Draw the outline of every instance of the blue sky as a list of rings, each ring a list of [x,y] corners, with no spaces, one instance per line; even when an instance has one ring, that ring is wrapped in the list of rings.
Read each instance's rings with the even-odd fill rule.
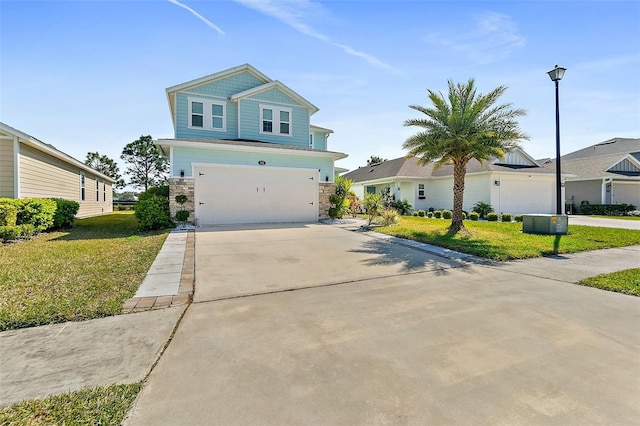
[[[502,84],[510,87],[501,99],[529,112],[519,123],[532,140],[523,142],[524,149],[536,158],[555,157],[555,88],[546,73],[557,64],[568,69],[560,85],[561,140],[563,154],[615,137],[640,137],[640,2],[634,1],[336,1],[284,0],[0,1],[0,120],[84,161],[87,151],[97,151],[118,160],[123,147],[143,134],[157,138],[174,136],[164,88],[248,62],[272,79],[279,80],[320,108],[311,123],[334,130],[328,149],[350,154],[336,165],[353,170],[374,154],[389,159],[403,156],[402,142],[419,129],[402,127],[405,119],[420,116],[407,105],[429,105],[425,90],[446,91],[448,79],[461,83],[472,77],[483,94]]]

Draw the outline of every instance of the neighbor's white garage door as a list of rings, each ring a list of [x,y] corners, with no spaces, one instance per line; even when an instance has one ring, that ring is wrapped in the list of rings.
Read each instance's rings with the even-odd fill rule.
[[[195,215],[197,225],[209,225],[255,223],[300,222],[318,221],[318,169],[301,169],[266,167],[215,165],[204,165],[194,167],[195,179]]]

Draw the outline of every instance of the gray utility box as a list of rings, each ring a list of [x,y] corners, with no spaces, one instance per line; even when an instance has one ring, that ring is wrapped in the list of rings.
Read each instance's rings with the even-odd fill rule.
[[[530,214],[526,215],[523,215],[523,232],[525,233],[551,235],[559,235],[557,234],[565,235],[568,231],[568,216],[564,215],[540,214]]]

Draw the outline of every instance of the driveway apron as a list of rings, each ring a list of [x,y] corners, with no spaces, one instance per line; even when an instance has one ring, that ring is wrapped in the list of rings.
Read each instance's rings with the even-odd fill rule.
[[[492,266],[451,262],[415,250],[340,229],[315,224],[247,229],[205,229],[196,233],[196,302],[190,306],[172,341],[150,377],[126,423],[133,425],[270,425],[313,424],[322,425],[403,424],[636,424],[640,414],[640,299]]]
[[[200,302],[234,297],[358,281],[373,278],[437,270],[466,265],[462,262],[422,253],[335,227],[317,224],[260,225],[199,228],[196,234],[196,268],[197,282],[193,301]]]

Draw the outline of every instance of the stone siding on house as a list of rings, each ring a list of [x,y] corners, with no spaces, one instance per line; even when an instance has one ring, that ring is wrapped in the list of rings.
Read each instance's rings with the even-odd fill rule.
[[[169,181],[169,199],[171,216],[174,218],[178,210],[185,210],[190,212],[189,222],[193,223],[195,214],[194,193],[194,188],[195,180],[187,178],[171,178]],[[175,200],[176,195],[186,195],[188,199],[181,207]]]
[[[319,185],[319,216],[318,220],[322,220],[329,219],[329,215],[328,213],[330,206],[329,198],[331,194],[335,193],[336,186],[335,183],[324,183],[320,182]]]

